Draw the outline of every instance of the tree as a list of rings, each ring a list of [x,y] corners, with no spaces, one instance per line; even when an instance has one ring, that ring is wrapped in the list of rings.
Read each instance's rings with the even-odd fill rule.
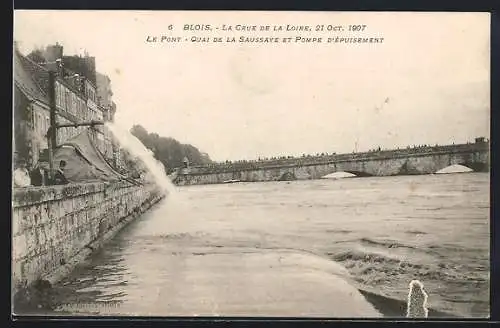
[[[170,169],[180,167],[182,166],[184,157],[187,157],[192,165],[200,165],[212,163],[212,161],[207,153],[204,153],[194,146],[189,144],[182,144],[174,138],[160,136],[156,133],[149,133],[145,128],[140,125],[135,125],[131,128],[130,132],[142,142],[146,148],[150,149],[153,153],[155,158],[161,162],[166,168]]]

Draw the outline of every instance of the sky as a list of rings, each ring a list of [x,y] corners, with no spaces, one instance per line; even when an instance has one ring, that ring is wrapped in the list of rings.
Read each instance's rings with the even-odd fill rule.
[[[117,107],[116,123],[127,129],[136,123],[144,126],[148,131],[194,145],[215,160],[234,160],[276,156],[361,151],[378,147],[387,148],[405,147],[409,145],[462,143],[480,136],[490,137],[490,16],[486,13],[478,13],[272,12],[54,11],[14,11],[14,39],[23,53],[28,54],[33,48],[59,42],[67,55],[88,53],[96,58],[97,70],[110,77]],[[252,43],[192,43],[190,37],[236,36],[304,36],[308,33],[290,32],[262,32],[182,31],[185,24],[237,25],[311,25],[338,25],[361,24],[367,26],[365,30],[348,36],[385,38],[382,44],[295,43],[262,44]],[[147,36],[165,35],[189,38],[186,43],[146,43]],[[337,31],[309,33],[322,38],[339,36]]]

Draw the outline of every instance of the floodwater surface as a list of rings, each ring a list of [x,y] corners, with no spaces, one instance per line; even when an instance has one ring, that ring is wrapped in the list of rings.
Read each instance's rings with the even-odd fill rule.
[[[409,281],[416,278],[422,282],[429,296],[428,305],[432,310],[459,317],[489,317],[489,249],[490,241],[489,208],[489,175],[484,173],[441,175],[357,178],[285,182],[249,183],[179,187],[178,191],[128,226],[102,249],[57,286],[57,313],[77,312],[82,313],[134,315],[157,315],[336,316],[340,312],[350,316],[377,316],[370,309],[349,310],[349,300],[338,300],[332,292],[339,283],[334,278],[340,276],[357,289],[385,316],[403,316]]]

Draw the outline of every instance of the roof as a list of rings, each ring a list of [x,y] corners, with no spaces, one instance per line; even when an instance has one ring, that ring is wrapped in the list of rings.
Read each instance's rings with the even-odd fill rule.
[[[49,100],[47,96],[48,72],[47,70],[25,57],[16,50],[14,53],[14,79],[15,85],[19,87],[28,97],[33,98],[49,105]]]
[[[49,72],[46,68],[36,63],[27,57],[23,55],[16,49],[14,52],[14,82],[25,95],[29,97],[37,100],[49,106],[50,103],[48,95]],[[76,89],[75,91],[75,86],[64,79],[56,77],[58,81],[64,85],[81,98],[85,99],[84,95]],[[78,121],[78,118],[71,114],[64,111],[60,111],[57,113],[72,121]]]
[[[21,54],[17,50],[14,53],[14,82],[24,94],[30,98],[37,100],[49,106],[50,102],[47,94],[47,90],[41,84],[47,83],[46,87],[48,88],[48,71],[43,67],[37,64]],[[58,111],[58,115],[63,117],[72,122],[78,122],[79,120],[76,116],[65,111]]]
[[[31,79],[35,85],[41,93],[48,104],[49,75],[48,69],[31,60],[31,59],[23,55],[17,50],[16,50],[14,54],[14,71],[25,71],[20,74],[25,76],[20,77],[21,80],[26,81]],[[85,98],[83,94],[73,85],[63,78],[56,75],[56,79],[66,87],[70,89],[74,93],[80,97]],[[73,74],[74,72],[66,68],[64,70],[69,73]],[[15,79],[17,82],[17,75],[15,75]],[[32,90],[29,91],[33,92]]]
[[[102,180],[106,181],[117,180],[126,180],[126,177],[119,173],[110,165],[96,146],[90,135],[90,129],[84,129],[81,133],[60,145],[53,154],[55,163],[65,159],[67,163],[65,174],[68,179],[73,182],[82,182],[92,180]]]

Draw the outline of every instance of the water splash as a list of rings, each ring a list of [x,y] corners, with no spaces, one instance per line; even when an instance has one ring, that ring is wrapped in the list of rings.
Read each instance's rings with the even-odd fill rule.
[[[127,150],[135,159],[139,159],[146,166],[148,173],[145,178],[149,182],[154,183],[164,191],[170,195],[176,194],[176,190],[175,186],[166,174],[164,166],[161,162],[154,158],[153,152],[145,147],[142,142],[128,131],[119,127],[115,124],[108,121],[105,125],[118,141],[121,147]]]
[[[412,280],[409,285],[410,290],[408,295],[407,314],[407,318],[428,318],[427,300],[428,296],[423,287],[423,284],[418,280]]]

